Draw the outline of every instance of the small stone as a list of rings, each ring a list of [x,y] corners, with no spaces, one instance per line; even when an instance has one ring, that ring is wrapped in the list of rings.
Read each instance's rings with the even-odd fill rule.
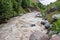
[[[53,12],[57,10],[57,8],[56,7],[52,7],[50,10],[50,12]]]
[[[31,27],[35,26],[35,24],[31,24]]]
[[[37,17],[42,17],[42,15],[38,13],[36,16]]]
[[[43,25],[44,25],[49,21],[46,20],[42,20],[41,23]]]

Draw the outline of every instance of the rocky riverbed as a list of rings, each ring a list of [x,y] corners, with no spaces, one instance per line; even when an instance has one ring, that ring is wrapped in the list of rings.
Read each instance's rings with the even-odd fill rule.
[[[20,17],[20,16],[15,17],[10,19],[8,22],[8,23],[0,25],[1,29],[0,27],[0,40],[29,40],[29,39],[31,35],[32,33],[33,35],[33,33],[38,31],[38,33],[39,31],[38,36],[40,32],[42,37],[42,34],[44,37],[46,35],[47,31],[43,25],[41,25],[42,18],[40,17],[36,17],[36,15],[40,12],[30,12],[32,13],[27,13]],[[43,34],[44,34],[45,35],[43,35]]]
[[[46,27],[45,26],[41,24],[41,20],[42,22],[43,18],[39,16],[36,16],[36,15],[41,13],[39,12],[34,11],[34,12],[23,14],[25,15],[15,17],[10,19],[8,22],[9,23],[3,24],[1,24],[0,27],[0,40],[54,40],[58,39],[56,40],[59,40],[59,36],[57,35],[51,35],[53,36],[49,39],[49,38],[48,34],[46,34],[48,30],[44,28]],[[56,39],[55,39],[55,38],[56,38]]]

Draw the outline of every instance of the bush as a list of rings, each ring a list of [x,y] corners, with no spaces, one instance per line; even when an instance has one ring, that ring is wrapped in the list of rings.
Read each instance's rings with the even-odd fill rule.
[[[23,8],[21,6],[22,0],[0,0],[0,23],[7,20],[7,19],[11,19],[10,18],[18,15],[23,12],[24,12]]]
[[[57,10],[59,10],[60,12],[60,1],[56,2],[55,4],[57,8]]]
[[[52,30],[56,31],[56,33],[60,32],[60,19],[58,19],[58,21],[53,23],[53,27]]]
[[[30,0],[22,0],[22,7],[29,7],[30,5]]]
[[[1,20],[8,19],[12,16],[13,8],[12,9],[13,5],[14,4],[10,1],[12,0],[1,0],[3,1],[0,0],[0,14],[1,12],[0,18]]]

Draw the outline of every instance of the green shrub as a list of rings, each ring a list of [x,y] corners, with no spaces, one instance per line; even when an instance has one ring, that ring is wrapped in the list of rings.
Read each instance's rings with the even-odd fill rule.
[[[22,0],[0,0],[0,24],[2,21],[6,21],[6,20],[11,18],[12,17],[16,16],[23,12],[25,12],[23,8],[21,6]]]
[[[55,31],[56,31],[56,33],[60,32],[60,19],[58,19],[58,21],[53,23],[53,27],[52,30]]]
[[[22,0],[22,7],[29,7],[30,5],[30,0]]]
[[[11,0],[3,0],[1,1],[0,2],[0,6],[1,4],[0,9],[1,16],[3,16],[3,18],[11,18],[9,17],[13,15],[11,14],[13,10],[12,6],[13,7],[12,1],[11,3]]]
[[[55,4],[57,8],[57,10],[59,10],[60,12],[60,1],[56,2]]]

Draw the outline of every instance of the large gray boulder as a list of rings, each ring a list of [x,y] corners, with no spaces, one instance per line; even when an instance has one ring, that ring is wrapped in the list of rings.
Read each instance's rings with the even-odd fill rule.
[[[29,39],[30,40],[48,40],[48,38],[49,40],[48,35],[45,34],[37,31],[37,32],[32,33]]]

